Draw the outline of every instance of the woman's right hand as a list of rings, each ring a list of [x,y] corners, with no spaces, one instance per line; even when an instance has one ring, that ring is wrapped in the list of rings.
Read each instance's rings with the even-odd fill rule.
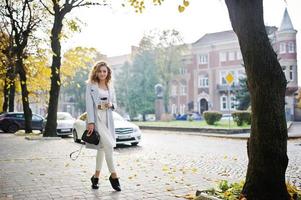
[[[95,127],[94,123],[89,123],[87,127],[88,132],[87,136],[90,136],[92,134]]]

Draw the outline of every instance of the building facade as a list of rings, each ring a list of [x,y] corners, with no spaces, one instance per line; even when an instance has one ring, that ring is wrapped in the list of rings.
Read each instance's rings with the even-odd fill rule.
[[[190,53],[183,56],[183,66],[180,70],[180,75],[176,76],[172,82],[170,104],[170,109],[172,114],[181,114],[189,112],[195,112],[202,113],[207,110],[214,110],[226,113],[236,110],[237,102],[235,97],[238,90],[240,89],[239,80],[245,77],[245,70],[243,66],[243,61],[237,37],[233,30],[206,34],[194,43],[189,45]],[[286,109],[288,118],[293,120],[294,112],[294,94],[298,87],[297,72],[296,31],[293,26],[286,8],[282,20],[280,27],[266,27],[267,33],[274,49],[278,56],[279,60],[288,82],[286,94]],[[228,86],[226,77],[230,72],[233,77],[233,83],[231,87]]]

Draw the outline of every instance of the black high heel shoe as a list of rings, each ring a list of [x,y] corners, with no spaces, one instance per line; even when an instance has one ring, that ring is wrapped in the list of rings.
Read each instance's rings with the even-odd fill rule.
[[[94,174],[91,178],[92,187],[91,185],[92,189],[98,189],[99,188],[98,184],[99,178],[94,177]]]
[[[117,191],[121,191],[120,182],[119,184],[119,179],[118,178],[114,178],[114,180],[110,175],[109,180],[113,189]]]

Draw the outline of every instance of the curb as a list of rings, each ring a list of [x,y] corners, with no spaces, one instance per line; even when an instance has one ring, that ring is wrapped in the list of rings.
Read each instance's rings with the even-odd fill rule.
[[[62,138],[58,137],[44,137],[41,135],[35,135],[33,136],[25,136],[25,139],[30,140],[59,140]]]
[[[250,129],[226,129],[220,128],[222,129],[203,128],[195,128],[177,127],[169,127],[151,126],[139,126],[140,129],[157,130],[177,131],[191,132],[206,133],[213,133],[226,134],[224,135],[231,134],[237,134],[246,133],[250,133]]]
[[[193,128],[173,127],[168,127],[148,126],[139,126],[139,128],[146,130],[153,130],[166,131],[179,132],[183,134],[193,135],[197,135],[207,137],[212,137],[229,139],[233,139],[246,140],[249,138],[250,134],[250,129],[218,129],[198,128]],[[299,139],[301,138],[301,134],[297,135],[290,135],[288,131],[288,140],[293,139]],[[288,129],[292,126],[289,124]]]

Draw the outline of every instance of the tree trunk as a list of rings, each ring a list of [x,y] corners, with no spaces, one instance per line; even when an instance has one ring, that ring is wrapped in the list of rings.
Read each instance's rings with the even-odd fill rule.
[[[2,112],[7,112],[9,98],[9,94],[8,83],[9,85],[7,77],[5,77],[4,88],[4,99],[2,108]]]
[[[9,112],[14,112],[14,107],[15,91],[15,81],[13,80],[10,81],[9,96],[8,95],[9,103]]]
[[[265,200],[269,199],[278,200],[283,200],[290,199],[286,188],[285,179],[285,174],[288,163],[287,150],[287,127],[285,117],[285,100],[286,80],[276,55],[269,41],[265,28],[263,18],[263,4],[262,0],[248,0],[244,1],[238,0],[225,0],[227,5],[233,29],[238,37],[246,71],[249,91],[250,91],[252,112],[252,119],[251,134],[248,143],[248,154],[249,160],[245,184],[242,193],[248,200]]]
[[[59,38],[60,35],[62,30],[63,24],[62,25],[63,18],[60,14],[56,14],[55,17],[53,27],[51,33],[51,47],[53,52],[51,70],[51,84],[50,95],[46,126],[45,128],[44,137],[55,137],[57,136],[56,132],[57,124],[57,117],[58,103],[60,88],[60,77],[61,55],[61,46]]]
[[[14,112],[14,107],[15,89],[15,83],[14,81],[15,77],[15,73],[12,66],[11,66],[7,72],[5,79],[4,90],[4,98],[3,109],[2,107],[3,112],[7,112],[7,108],[9,112]]]
[[[22,97],[22,101],[24,114],[25,120],[25,133],[31,133],[32,131],[32,112],[29,106],[28,92],[27,88],[26,79],[26,73],[24,69],[23,59],[21,55],[23,54],[19,54],[17,58],[16,65],[18,72],[20,80]]]

